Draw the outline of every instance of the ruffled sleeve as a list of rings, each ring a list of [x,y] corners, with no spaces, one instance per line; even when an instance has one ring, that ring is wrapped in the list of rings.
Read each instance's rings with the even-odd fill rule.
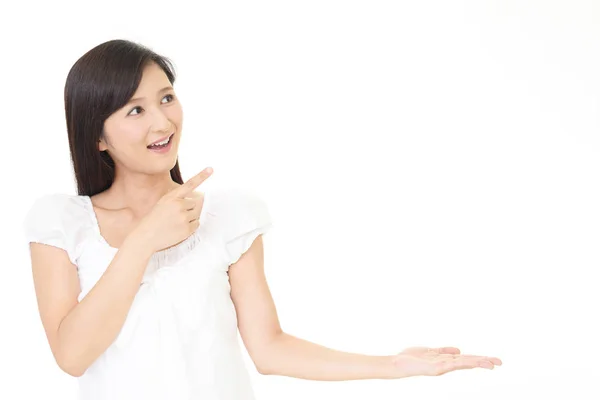
[[[76,265],[77,255],[77,240],[75,235],[70,234],[69,226],[77,223],[77,213],[72,213],[74,203],[71,196],[64,194],[49,194],[35,200],[33,204],[28,211],[23,222],[23,227],[26,240],[28,244],[32,242],[45,244],[60,248],[66,251],[71,262]]]
[[[218,198],[220,213],[223,217],[221,220],[225,250],[228,265],[234,264],[249,248],[257,237],[261,234],[265,234],[270,231],[273,226],[273,221],[266,202],[262,197],[248,190],[236,189],[231,189]]]

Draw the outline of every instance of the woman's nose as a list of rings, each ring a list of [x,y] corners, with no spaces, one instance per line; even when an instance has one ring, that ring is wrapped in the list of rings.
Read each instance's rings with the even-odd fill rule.
[[[160,110],[154,110],[152,117],[152,131],[164,132],[166,134],[171,133],[171,128],[172,130],[173,125],[167,116]]]

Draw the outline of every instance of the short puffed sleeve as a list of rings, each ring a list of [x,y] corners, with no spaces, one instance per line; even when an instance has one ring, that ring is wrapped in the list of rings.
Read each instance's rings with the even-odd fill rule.
[[[234,264],[250,247],[256,238],[260,235],[269,232],[273,226],[272,218],[266,202],[261,196],[249,190],[235,188],[223,193],[218,198],[220,213],[223,217],[221,221],[224,235],[224,242],[227,259],[227,265]]]
[[[81,223],[81,219],[82,215],[80,211],[81,207],[77,207],[76,200],[73,196],[57,193],[59,194],[48,194],[36,199],[33,204],[27,212],[23,223],[23,227],[26,240],[28,244],[32,242],[45,244],[60,248],[66,251],[72,264],[76,264],[77,256],[77,247],[78,235],[76,235],[76,225]]]

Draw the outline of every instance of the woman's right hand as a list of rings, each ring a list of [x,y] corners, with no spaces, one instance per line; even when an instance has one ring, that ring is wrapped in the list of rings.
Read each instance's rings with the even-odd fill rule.
[[[192,193],[196,188],[212,175],[213,169],[209,167],[161,197],[151,211],[141,219],[134,232],[143,236],[144,242],[154,253],[180,243],[192,234],[199,226],[199,219],[205,196],[201,193]]]

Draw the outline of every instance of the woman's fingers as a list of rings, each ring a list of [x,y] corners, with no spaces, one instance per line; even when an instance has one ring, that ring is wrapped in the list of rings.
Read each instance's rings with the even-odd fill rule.
[[[482,360],[476,358],[472,358],[458,357],[460,358],[448,359],[444,359],[436,361],[434,367],[434,375],[441,375],[453,371],[465,369],[470,369],[479,367],[483,368],[492,369],[494,368],[493,364],[488,361]]]
[[[434,354],[460,354],[460,349],[453,347],[441,347],[437,348],[423,347],[416,346],[418,347],[411,347],[404,350],[403,353],[408,354],[427,354],[425,353]]]
[[[461,355],[460,357],[478,358],[481,359],[488,361],[495,365],[502,365],[502,361],[499,358],[486,356],[468,355]]]
[[[473,355],[451,354],[441,354],[435,357],[435,359],[445,360],[458,359],[462,358],[471,360],[472,359],[482,361],[486,361],[494,365],[502,365],[502,361],[495,357],[479,356]]]
[[[451,371],[466,369],[478,368],[494,369],[495,365],[501,365],[501,361],[497,358],[491,357],[468,355],[453,355],[448,354],[444,355],[440,355],[433,361],[434,365],[434,375],[441,375]]]
[[[461,354],[460,348],[452,347],[442,347],[440,348],[430,348],[428,352],[436,353],[442,356],[448,355],[452,355],[456,357],[472,357],[481,358],[485,359],[489,361],[494,365],[502,365],[502,361],[496,357],[482,356],[467,354]]]
[[[194,221],[199,219],[202,209],[204,202],[204,195],[201,193],[194,193],[188,197],[183,198],[181,201],[183,202],[184,206],[187,211],[187,215],[190,222]]]
[[[436,352],[439,354],[460,354],[460,349],[459,349],[455,347],[442,347],[438,348],[433,348],[429,350],[435,352]]]

